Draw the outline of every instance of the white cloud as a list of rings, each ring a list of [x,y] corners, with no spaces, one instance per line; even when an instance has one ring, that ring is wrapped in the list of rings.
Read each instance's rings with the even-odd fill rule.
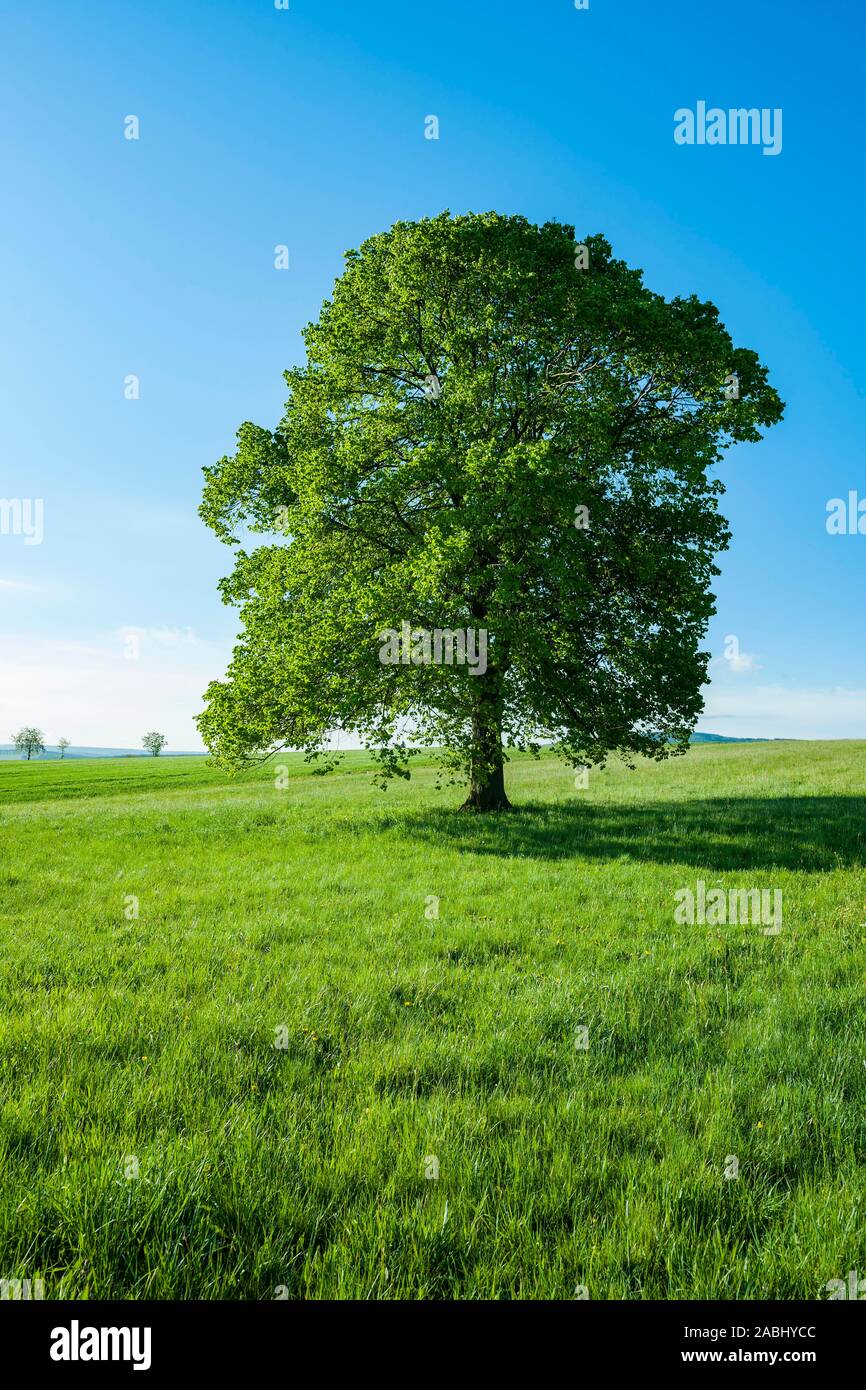
[[[137,635],[139,646],[125,645],[120,633],[84,642],[23,637],[0,637],[0,744],[8,741],[14,729],[29,723],[41,728],[52,743],[63,734],[76,745],[137,748],[145,731],[155,728],[167,734],[170,749],[195,751],[203,746],[192,716],[203,708],[203,694],[210,680],[222,677],[230,657],[230,647],[203,641],[188,629],[124,629],[125,639]]]
[[[140,645],[151,644],[159,647],[174,648],[200,645],[200,640],[191,628],[180,629],[174,628],[145,628],[133,626],[126,626],[116,631],[115,638],[125,644],[136,640]]]
[[[6,592],[35,593],[39,592],[38,586],[25,582],[0,578],[0,590]]]
[[[746,737],[793,738],[839,738],[866,739],[866,690],[832,687],[799,688],[774,684],[745,688],[713,686],[705,690],[705,709],[699,725],[705,731]]]
[[[715,658],[711,664],[716,669],[725,668],[732,673],[739,674],[755,671],[761,669],[755,654],[741,651],[739,637],[735,634],[727,634],[724,640],[724,652],[722,658]]]
[[[739,673],[752,671],[760,669],[754,654],[740,652],[725,659],[730,670],[735,673]]]
[[[756,654],[742,651],[735,639],[728,638],[724,655],[713,658],[710,663],[710,668],[718,672],[725,671],[735,674],[740,674],[755,671],[762,669]]]

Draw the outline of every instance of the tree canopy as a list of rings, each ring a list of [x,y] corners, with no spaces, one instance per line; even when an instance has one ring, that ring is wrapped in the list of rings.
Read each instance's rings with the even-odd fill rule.
[[[16,749],[26,755],[28,761],[34,753],[40,754],[45,752],[44,739],[44,734],[37,728],[30,726],[23,728],[13,736],[13,742]]]
[[[573,227],[495,214],[443,215],[399,224],[352,250],[319,319],[305,330],[306,362],[284,373],[290,396],[276,429],[243,423],[235,452],[207,469],[201,515],[221,539],[237,548],[233,573],[220,584],[223,599],[239,607],[244,627],[225,680],[211,683],[198,725],[211,752],[229,767],[282,746],[327,759],[330,731],[354,731],[376,755],[383,776],[405,775],[414,747],[437,747],[446,766],[469,781],[468,807],[504,808],[503,747],[533,747],[549,740],[573,766],[599,762],[610,752],[659,758],[684,749],[700,709],[709,654],[699,649],[713,608],[714,556],[730,541],[714,469],[734,442],[753,441],[782,416],[782,405],[754,351],[735,347],[713,303],[652,293],[599,235],[577,244]],[[251,546],[240,530],[269,539]],[[472,640],[477,660],[460,659]]]

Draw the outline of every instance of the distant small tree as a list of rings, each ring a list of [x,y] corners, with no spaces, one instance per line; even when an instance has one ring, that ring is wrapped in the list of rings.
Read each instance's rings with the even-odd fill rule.
[[[34,727],[25,727],[13,736],[14,747],[19,751],[26,754],[27,760],[31,758],[34,752],[38,754],[45,752],[44,741],[44,736],[40,730]]]
[[[155,757],[159,756],[163,748],[166,746],[167,740],[166,736],[157,732],[151,732],[144,735],[142,741],[143,747]]]
[[[58,747],[61,760],[63,760],[65,755],[65,751],[70,745],[70,741],[63,737],[58,740]]]

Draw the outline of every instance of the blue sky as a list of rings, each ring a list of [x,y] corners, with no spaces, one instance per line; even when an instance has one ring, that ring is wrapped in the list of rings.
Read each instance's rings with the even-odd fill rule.
[[[174,749],[201,746],[192,721],[208,679],[222,674],[237,625],[215,591],[231,557],[197,519],[202,467],[231,449],[241,420],[275,425],[284,403],[283,369],[301,358],[300,331],[329,292],[346,250],[399,218],[487,208],[574,223],[580,235],[598,232],[662,294],[695,293],[715,301],[736,343],[757,350],[787,405],[786,420],[761,443],[730,452],[723,471],[734,538],[717,585],[718,611],[707,640],[715,656],[701,729],[753,736],[866,737],[866,644],[861,638],[866,536],[828,536],[826,502],[856,489],[866,498],[862,187],[864,136],[862,57],[865,22],[858,8],[793,0],[731,0],[723,7],[594,0],[581,12],[571,0],[436,0],[412,6],[387,0],[291,0],[288,12],[265,0],[116,3],[12,0],[0,18],[0,168],[6,213],[0,224],[0,416],[4,422],[0,498],[44,498],[43,544],[0,533],[0,743],[26,721],[79,744],[136,746],[146,728],[164,728]],[[715,107],[782,108],[783,149],[773,158],[756,146],[677,146],[673,112],[702,100]],[[274,270],[274,245],[289,246],[290,270]],[[140,140],[124,139],[124,117],[139,117]],[[424,140],[424,118],[439,117],[439,141]],[[127,375],[140,377],[140,399],[124,398]],[[740,660],[724,658],[726,636],[738,637]]]

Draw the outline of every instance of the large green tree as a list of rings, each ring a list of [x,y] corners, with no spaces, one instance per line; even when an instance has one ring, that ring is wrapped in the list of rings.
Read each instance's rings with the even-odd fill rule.
[[[614,750],[659,758],[684,749],[700,708],[709,655],[699,649],[713,606],[714,555],[729,543],[713,469],[731,442],[758,439],[783,408],[754,352],[734,346],[713,305],[693,297],[666,299],[644,287],[641,273],[616,259],[601,235],[576,245],[573,227],[497,215],[445,215],[396,226],[353,250],[317,322],[305,329],[306,364],[285,372],[290,397],[276,430],[243,424],[236,453],[208,469],[201,515],[222,539],[238,547],[233,574],[221,583],[223,599],[240,607],[244,627],[226,679],[210,684],[199,726],[211,753],[228,766],[282,746],[326,758],[329,730],[353,730],[377,753],[383,775],[406,774],[413,747],[432,746],[469,785],[468,808],[506,808],[502,746],[535,747],[549,739],[574,766],[598,761]],[[486,661],[448,664],[426,634],[441,630],[485,634]],[[413,646],[391,665],[383,632],[405,630]],[[268,544],[241,546],[239,528],[271,536]]]

